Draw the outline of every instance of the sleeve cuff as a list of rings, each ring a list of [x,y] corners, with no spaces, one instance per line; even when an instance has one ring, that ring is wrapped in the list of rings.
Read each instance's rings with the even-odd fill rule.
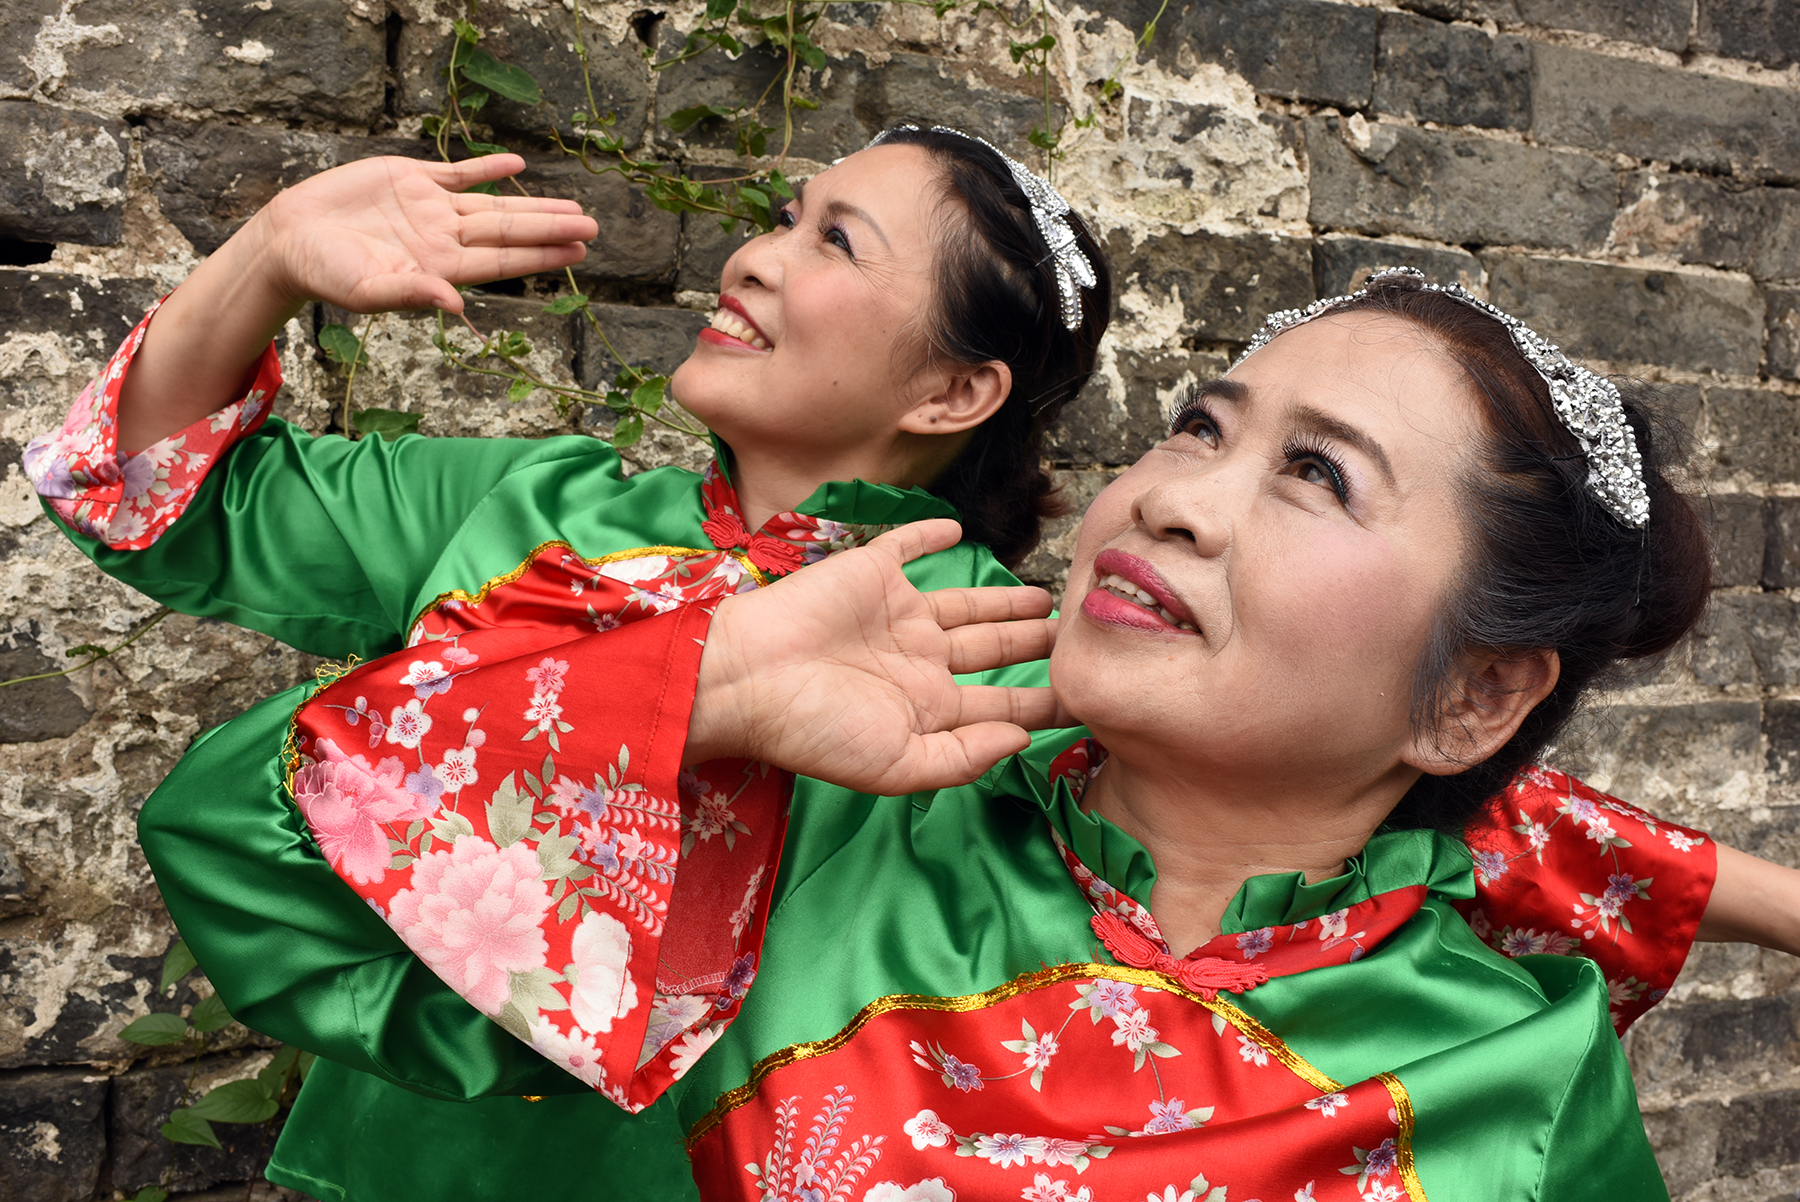
[[[26,474],[51,511],[76,530],[116,550],[140,550],[150,546],[182,514],[211,467],[226,450],[264,424],[282,380],[279,359],[272,342],[256,365],[254,379],[241,398],[136,454],[125,457],[118,452],[117,408],[125,376],[162,301],[158,301],[120,345],[103,372],[80,393],[59,430],[33,438],[22,456]]]

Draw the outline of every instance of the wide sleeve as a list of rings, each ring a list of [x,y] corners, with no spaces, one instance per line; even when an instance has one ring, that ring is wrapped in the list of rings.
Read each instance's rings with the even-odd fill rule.
[[[590,438],[478,439],[313,437],[267,413],[282,379],[274,347],[267,348],[244,395],[214,414],[131,457],[117,452],[117,406],[120,391],[155,309],[120,346],[107,368],[78,398],[60,429],[32,440],[25,454],[25,467],[48,512],[100,569],[177,610],[259,630],[300,649],[335,657],[380,654],[398,645],[424,580],[464,523],[505,477],[529,463],[597,455],[614,460],[614,471],[598,474],[591,504],[627,489],[610,448]]]
[[[1576,954],[1595,960],[1606,978],[1614,1027],[1621,1033],[1668,993],[1695,942],[1717,872],[1716,847],[1705,834],[1664,820],[1554,770],[1538,767],[1523,772],[1466,832],[1476,871],[1476,897],[1456,904],[1477,935],[1503,955]]]

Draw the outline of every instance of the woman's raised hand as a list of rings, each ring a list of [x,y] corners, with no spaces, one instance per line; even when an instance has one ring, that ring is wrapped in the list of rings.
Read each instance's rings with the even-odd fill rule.
[[[130,455],[206,416],[242,395],[249,372],[271,339],[308,301],[319,300],[364,313],[432,307],[460,314],[464,305],[455,287],[575,264],[599,227],[573,201],[500,196],[462,191],[473,185],[513,175],[525,167],[519,155],[501,154],[449,164],[390,157],[356,161],[312,177],[281,193],[194,271],[158,312],[124,382],[119,411],[119,449]]]
[[[573,201],[467,192],[468,187],[514,175],[525,166],[518,155],[500,154],[450,164],[391,157],[362,160],[314,176],[282,193],[256,216],[281,289],[295,300],[321,300],[361,313],[432,307],[459,314],[464,307],[455,287],[553,269],[579,262],[599,228]]]
[[[956,544],[961,528],[939,518],[891,530],[860,549],[840,553],[770,586],[722,602],[707,637],[685,759],[690,764],[721,756],[747,757],[865,792],[893,795],[966,783],[1028,744],[1027,730],[1057,725],[1060,716],[1049,689],[958,685],[951,676],[1045,657],[1054,641],[1050,594],[1030,586],[952,589],[920,594],[900,570],[907,561]]]

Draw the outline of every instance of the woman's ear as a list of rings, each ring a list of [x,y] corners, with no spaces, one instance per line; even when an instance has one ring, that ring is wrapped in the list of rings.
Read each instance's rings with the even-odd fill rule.
[[[1013,380],[1009,366],[1002,361],[990,361],[973,368],[942,369],[935,387],[900,418],[900,429],[908,433],[932,435],[955,434],[978,427],[996,413],[1010,394]]]
[[[1475,654],[1469,661],[1459,686],[1435,721],[1414,732],[1402,761],[1428,775],[1452,775],[1487,759],[1505,745],[1531,710],[1553,690],[1560,674],[1560,658],[1554,649],[1547,649],[1516,655]]]

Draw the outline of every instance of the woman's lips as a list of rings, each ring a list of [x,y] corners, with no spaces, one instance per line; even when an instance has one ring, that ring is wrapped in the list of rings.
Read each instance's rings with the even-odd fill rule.
[[[1085,617],[1105,625],[1118,626],[1150,633],[1197,634],[1192,626],[1177,625],[1168,621],[1156,611],[1123,597],[1103,586],[1097,586],[1082,600],[1081,609]]]
[[[728,295],[720,295],[719,304],[707,328],[700,333],[701,339],[718,345],[743,347],[766,352],[771,346],[770,342],[751,318],[742,303]]]
[[[1098,555],[1093,566],[1097,587],[1083,603],[1084,612],[1089,609],[1088,602],[1102,594],[1155,620],[1153,628],[1198,633],[1198,624],[1189,608],[1148,561],[1114,549],[1106,549]],[[1103,613],[1119,617],[1124,611],[1096,601],[1099,612],[1092,615],[1098,617]]]

